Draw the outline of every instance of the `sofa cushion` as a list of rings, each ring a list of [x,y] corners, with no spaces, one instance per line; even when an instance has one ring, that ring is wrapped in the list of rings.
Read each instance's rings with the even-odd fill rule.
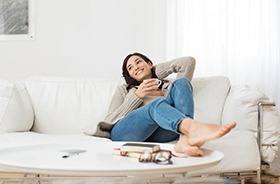
[[[0,80],[0,133],[7,132],[26,131],[30,130],[33,124],[33,121],[34,117],[32,105],[30,99],[23,82],[21,81],[12,81]]]
[[[213,140],[206,143],[203,147],[204,148],[220,151],[225,155],[224,159],[220,163],[213,167],[208,168],[189,172],[189,174],[207,174],[212,173],[210,174],[227,173],[241,171],[251,171],[258,170],[260,166],[260,163],[258,147],[253,132],[242,130],[234,130],[222,138]]]
[[[232,86],[224,107],[224,111],[222,119],[222,123],[228,123],[233,121],[237,121],[237,125],[236,129],[249,130],[255,132],[257,131],[258,113],[258,103],[261,101],[269,101],[269,98],[263,94],[259,92],[254,90],[250,90],[249,87],[236,85],[237,86]],[[272,144],[276,145],[280,139],[280,121],[278,113],[275,107],[269,107],[267,106],[263,108],[263,144]],[[277,146],[263,146],[263,150],[262,154],[263,160],[269,163],[276,157]]]
[[[28,90],[33,104],[35,115],[35,122],[32,130],[41,133],[59,134],[68,133],[81,133],[85,131],[95,131],[98,122],[104,119],[108,109],[110,101],[116,87],[120,84],[121,78],[84,78],[42,77],[38,76],[27,79],[26,86]]]
[[[224,103],[230,88],[230,82],[228,78],[221,76],[216,76],[212,77],[207,77],[195,78],[192,80],[194,100],[195,106],[194,120],[195,119],[199,121],[213,123],[221,123],[221,118],[223,110]]]

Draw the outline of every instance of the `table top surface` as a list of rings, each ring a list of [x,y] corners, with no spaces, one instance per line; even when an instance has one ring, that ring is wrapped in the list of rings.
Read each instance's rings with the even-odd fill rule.
[[[135,158],[114,155],[113,152],[114,148],[118,148],[126,142],[103,142],[81,143],[75,142],[77,143],[65,144],[48,144],[36,145],[2,149],[0,151],[0,168],[9,171],[43,174],[73,176],[131,176],[136,175],[159,174],[186,173],[191,170],[202,169],[216,165],[223,159],[224,154],[215,150],[203,149],[206,155],[202,157],[172,157],[173,164],[167,165],[160,165],[152,162],[148,163],[141,163]],[[166,149],[173,151],[174,144],[160,144],[161,149]],[[74,150],[81,150],[81,154],[76,154],[67,158],[62,158],[65,155]]]

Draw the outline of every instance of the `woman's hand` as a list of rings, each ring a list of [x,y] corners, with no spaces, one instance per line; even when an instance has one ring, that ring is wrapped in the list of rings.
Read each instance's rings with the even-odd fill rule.
[[[155,94],[156,91],[158,91],[158,83],[155,78],[150,78],[152,79],[147,79],[142,82],[139,86],[137,90],[136,89],[135,93],[138,97],[143,99],[143,98],[147,96],[151,96]]]

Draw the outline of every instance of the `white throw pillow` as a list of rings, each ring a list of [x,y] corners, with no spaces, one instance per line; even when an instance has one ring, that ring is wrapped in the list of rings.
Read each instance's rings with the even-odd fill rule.
[[[98,122],[103,120],[107,113],[112,96],[115,91],[115,89],[120,83],[121,78],[87,78],[55,77],[42,77],[41,76],[29,78],[26,82],[26,86],[28,90],[34,107],[35,119],[34,125],[32,131],[40,133],[48,133],[52,134],[67,133],[82,133],[86,131],[95,131]]]
[[[15,81],[11,82],[4,80],[0,80],[0,133],[9,132],[25,131],[29,131],[33,125],[33,121],[34,117],[32,105],[30,99],[23,82],[21,81]]]
[[[220,124],[223,110],[224,103],[230,88],[230,83],[228,78],[221,76],[216,76],[212,77],[207,77],[195,78],[192,80],[193,90],[194,102],[195,104],[194,119],[199,121],[211,123],[215,123]]]
[[[278,150],[277,155],[279,155],[275,157],[275,158],[270,164],[269,170],[267,171],[266,172],[270,174],[275,175],[280,177],[280,150]],[[277,146],[280,147],[280,142],[278,142]]]
[[[269,101],[269,98],[263,94],[254,90],[250,90],[247,86],[235,85],[237,86],[232,86],[224,107],[224,111],[222,119],[222,123],[228,123],[233,121],[237,121],[237,125],[236,129],[249,130],[255,132],[257,131],[258,117],[258,103],[261,101]],[[280,119],[277,111],[275,107],[267,106],[263,108],[263,144],[272,144],[276,145],[280,138]],[[277,146],[263,146],[263,150],[262,154],[263,160],[269,163],[276,157]]]

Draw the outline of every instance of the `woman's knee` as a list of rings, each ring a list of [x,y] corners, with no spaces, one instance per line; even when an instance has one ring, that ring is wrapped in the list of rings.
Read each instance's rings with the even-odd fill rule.
[[[176,80],[175,81],[173,85],[178,85],[182,87],[184,86],[191,89],[192,90],[193,89],[192,86],[191,82],[185,77],[181,77],[183,78],[180,78]]]

